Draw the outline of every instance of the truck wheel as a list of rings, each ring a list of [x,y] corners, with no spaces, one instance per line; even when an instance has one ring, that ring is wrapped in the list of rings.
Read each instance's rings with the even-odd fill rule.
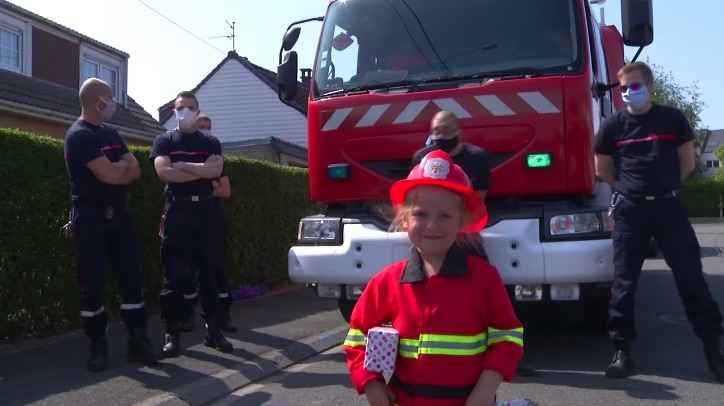
[[[649,258],[655,258],[657,255],[658,248],[658,244],[656,239],[652,237],[649,243],[646,248],[646,257]]]
[[[606,331],[608,319],[609,296],[594,296],[594,297],[590,297],[585,300],[585,309],[586,325],[592,330],[598,332],[602,332]]]
[[[345,298],[339,298],[338,301],[338,305],[341,315],[348,324],[350,321],[352,312],[357,302],[356,300],[352,300]]]

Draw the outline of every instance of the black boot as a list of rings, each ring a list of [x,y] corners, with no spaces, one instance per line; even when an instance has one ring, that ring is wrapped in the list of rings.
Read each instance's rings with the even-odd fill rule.
[[[230,305],[222,304],[221,309],[221,318],[220,329],[225,332],[232,333],[237,331],[237,327],[233,323],[230,316]]]
[[[153,348],[149,339],[146,334],[146,330],[145,326],[139,326],[135,327],[129,328],[129,337],[127,349],[127,357],[130,361],[134,361],[149,364],[156,364],[161,358],[158,354],[154,352]]]
[[[704,349],[705,355],[709,369],[717,381],[724,383],[724,336],[720,336],[720,337],[708,340],[704,340]]]
[[[215,348],[225,353],[231,353],[233,350],[233,346],[223,335],[220,328],[216,323],[207,320],[206,325],[206,336],[204,340],[204,345],[210,347]]]
[[[108,344],[104,335],[96,338],[92,339],[89,349],[90,353],[87,363],[87,368],[91,371],[97,372],[105,370],[109,367],[108,354]]]
[[[165,337],[165,342],[162,349],[162,352],[165,358],[172,358],[178,356],[180,349],[180,326],[178,322],[167,322],[167,331]]]
[[[607,368],[604,375],[609,378],[623,378],[633,371],[633,360],[630,345],[628,342],[614,342],[615,352],[612,361]]]

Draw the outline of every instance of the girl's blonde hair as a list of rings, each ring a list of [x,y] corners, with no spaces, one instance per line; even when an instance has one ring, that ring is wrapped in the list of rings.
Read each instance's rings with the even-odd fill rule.
[[[390,204],[382,208],[385,218],[390,219],[391,223],[388,231],[393,232],[400,232],[407,231],[403,224],[404,220],[409,216],[412,209],[416,203],[419,191],[425,188],[438,187],[436,186],[417,186],[408,192],[402,205],[401,205],[396,212]],[[464,197],[456,193],[455,194],[459,199],[459,206],[462,222],[460,226],[466,225],[470,217],[467,211]],[[461,233],[458,234],[458,241],[470,247],[474,246],[472,236],[468,233]]]

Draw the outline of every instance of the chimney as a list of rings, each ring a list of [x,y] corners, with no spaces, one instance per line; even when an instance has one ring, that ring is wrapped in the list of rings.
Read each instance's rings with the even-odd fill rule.
[[[300,80],[301,78],[301,83],[302,83],[306,86],[310,85],[312,69],[308,68],[303,68],[299,70],[301,71],[301,73]]]

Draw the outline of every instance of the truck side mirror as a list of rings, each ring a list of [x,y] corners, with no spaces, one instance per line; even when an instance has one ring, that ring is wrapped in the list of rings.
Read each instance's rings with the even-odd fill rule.
[[[298,82],[296,77],[298,69],[298,57],[296,51],[289,51],[284,56],[284,61],[277,67],[277,83],[279,91],[279,98],[284,102],[288,102],[294,99],[296,95]]]
[[[622,27],[624,43],[629,46],[643,47],[650,45],[653,41],[654,30],[653,29],[653,17],[652,0],[622,0],[621,5]]]
[[[283,39],[282,47],[284,51],[288,51],[292,49],[296,43],[300,35],[301,27],[293,27],[286,32]]]

